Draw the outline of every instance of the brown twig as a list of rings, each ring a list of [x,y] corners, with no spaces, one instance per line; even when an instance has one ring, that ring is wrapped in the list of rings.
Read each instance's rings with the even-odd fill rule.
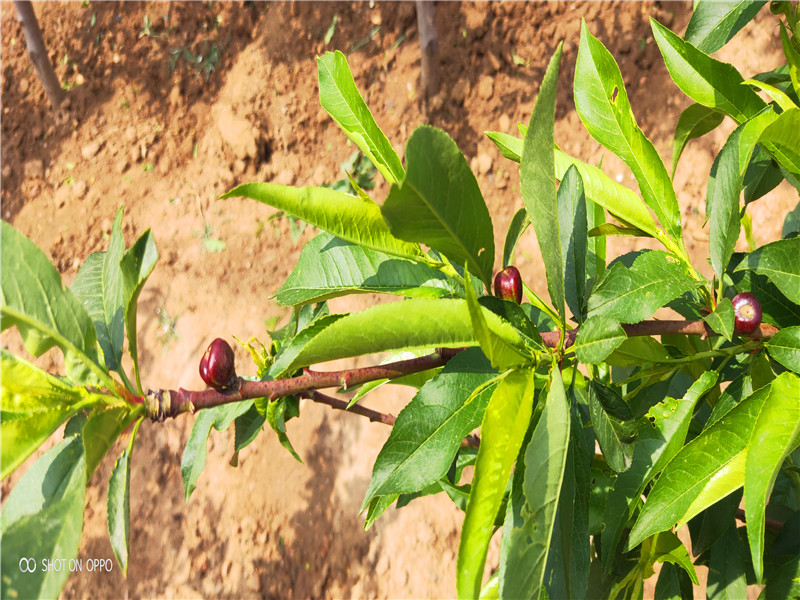
[[[237,388],[221,392],[211,389],[200,391],[191,391],[183,389],[151,391],[144,400],[147,407],[147,414],[154,420],[160,421],[184,413],[249,399],[264,398],[274,399],[334,387],[349,388],[380,379],[392,379],[442,366],[465,348],[442,348],[433,354],[387,364],[346,370],[324,372],[305,369],[302,375],[292,378],[267,381],[250,381],[239,379]],[[644,321],[639,323],[621,325],[628,337],[674,334],[717,336],[703,321]],[[757,339],[771,338],[778,330],[770,325],[763,324],[747,337]],[[546,347],[557,348],[559,340],[559,332],[542,332],[541,337]],[[564,347],[572,346],[577,336],[577,328],[565,332]]]
[[[343,400],[332,397],[317,391],[310,391],[299,394],[302,398],[307,398],[315,402],[331,406],[332,408],[346,411],[366,417],[372,422],[380,422],[390,426],[394,425],[396,418],[393,414],[383,413],[356,404],[348,408],[348,402]]]
[[[782,529],[784,523],[770,518],[765,518],[765,528],[770,531],[777,533]],[[745,510],[738,508],[736,514],[736,518],[746,524]]]
[[[356,404],[348,408],[348,402],[316,391],[300,392],[300,397],[306,398],[318,403],[327,405],[335,409],[341,410],[366,417],[372,422],[380,422],[390,426],[394,425],[396,418],[393,414],[383,413]],[[479,448],[480,439],[475,433],[464,438],[461,443],[461,447],[466,447]]]

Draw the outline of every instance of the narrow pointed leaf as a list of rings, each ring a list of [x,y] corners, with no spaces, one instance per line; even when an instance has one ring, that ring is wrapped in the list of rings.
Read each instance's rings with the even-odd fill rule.
[[[765,511],[767,502],[779,471],[785,459],[800,443],[800,377],[785,372],[772,382],[770,396],[757,416],[747,452],[744,476],[744,507],[747,520],[747,534],[756,578],[760,583],[763,575]]]
[[[133,449],[138,428],[141,422],[141,418],[134,427],[128,445],[116,462],[109,481],[107,501],[107,520],[110,542],[115,555],[123,571],[123,575],[127,575],[128,562],[130,547],[130,474]]]
[[[592,425],[604,457],[611,468],[618,472],[623,472],[630,467],[633,451],[633,442],[636,431],[636,427],[633,415],[630,408],[614,389],[593,381],[590,385],[589,401],[590,413],[592,417]]]
[[[207,453],[207,440],[212,427],[219,431],[223,431],[239,416],[247,411],[252,406],[252,402],[237,402],[199,411],[184,449],[181,464],[181,475],[184,483],[185,493],[185,500],[188,501],[196,486],[197,481],[204,467]]]
[[[573,165],[577,168],[583,182],[586,197],[607,210],[616,217],[638,228],[652,236],[657,236],[658,229],[644,202],[630,189],[618,183],[599,168],[581,161],[555,148],[554,155],[556,179],[561,181],[569,167]],[[523,150],[523,139],[499,132],[487,132],[487,136],[496,144],[504,156],[519,163]]]
[[[758,416],[768,402],[773,402],[775,395],[792,375],[785,373],[774,380],[772,384],[762,387],[731,410],[722,418],[686,445],[667,466],[650,492],[643,509],[630,535],[628,547],[633,548],[645,538],[653,534],[670,528],[680,521],[686,520],[717,501],[744,483],[745,457]],[[714,489],[716,493],[705,493],[703,502],[694,502],[708,486]]]
[[[69,574],[69,569],[43,569],[44,560],[53,561],[62,560],[67,563],[77,558],[83,525],[84,503],[87,483],[80,436],[73,436],[64,440],[48,451],[26,472],[6,498],[0,518],[0,533],[3,545],[0,566],[3,574],[0,584],[0,594],[4,598],[57,598]],[[36,561],[36,570],[32,573],[22,571],[20,565],[21,559],[33,557]]]
[[[688,141],[702,136],[716,128],[723,120],[725,115],[721,112],[698,103],[693,103],[682,112],[678,120],[674,134],[671,172],[674,177],[678,161]]]
[[[746,255],[734,271],[751,270],[769,278],[782,293],[792,302],[796,305],[800,305],[800,237],[796,237],[769,243]]]
[[[115,441],[131,423],[141,416],[141,411],[129,406],[119,406],[102,409],[97,409],[91,414],[83,428],[83,438],[87,477],[91,478],[95,470]]]
[[[586,265],[588,234],[586,204],[582,180],[576,168],[571,165],[558,188],[557,198],[563,279],[567,304],[578,323],[584,320],[584,302],[586,278]]]
[[[729,298],[724,298],[718,302],[713,312],[703,318],[710,328],[724,337],[726,340],[731,341],[734,331],[734,324],[735,316],[733,306]]]
[[[766,0],[705,0],[698,3],[693,12],[685,33],[684,39],[703,52],[708,54],[712,54],[721,48],[754,17],[766,3]]]
[[[493,367],[499,371],[503,371],[514,366],[518,366],[531,361],[531,356],[520,347],[510,344],[502,337],[491,330],[486,320],[483,307],[479,304],[469,278],[469,274],[465,272],[466,280],[466,300],[474,335],[484,353],[489,359]]]
[[[618,321],[610,317],[599,315],[588,318],[580,328],[574,346],[575,355],[580,362],[587,364],[597,364],[604,361],[626,339],[626,335]]]
[[[299,188],[268,183],[251,183],[238,186],[219,198],[227,198],[240,196],[250,198],[284,211],[344,240],[375,250],[404,258],[426,262],[427,259],[418,245],[399,239],[392,234],[383,219],[380,207],[373,202],[323,187],[307,187]]]
[[[744,80],[739,72],[732,65],[715,60],[690,44],[651,18],[651,25],[655,39],[673,81],[684,93],[697,103],[723,112],[739,124],[761,111],[766,105],[756,92],[747,86],[741,85]]]
[[[305,245],[294,269],[275,296],[279,304],[290,305],[315,303],[332,298],[357,293],[383,293],[414,297],[439,297],[457,293],[456,286],[442,272],[427,265],[366,248],[343,240],[326,233],[321,233]]]
[[[472,598],[477,596],[480,590],[485,561],[493,527],[511,471],[530,421],[534,394],[533,370],[526,369],[512,372],[499,382],[494,391],[484,414],[481,429],[481,443],[476,463],[473,481],[460,541],[457,563],[457,591],[460,598]]]
[[[622,323],[635,323],[648,318],[659,308],[683,294],[696,288],[700,283],[691,277],[689,267],[666,252],[660,251],[643,252],[636,258],[630,268],[619,262],[613,264],[596,284],[588,301],[588,313],[589,317],[602,315],[612,318]]]
[[[716,372],[708,371],[697,380],[681,399],[668,398],[650,409],[645,417],[639,423],[637,439],[634,446],[631,467],[618,477],[606,503],[603,521],[605,525],[602,534],[603,555],[602,560],[604,572],[610,567],[623,532],[646,486],[673,458],[681,449],[687,434],[695,406],[699,400],[716,382]]]
[[[527,212],[525,208],[520,208],[512,218],[505,240],[503,254],[503,267],[505,268],[511,264],[516,244],[522,235],[530,224],[530,220]]]
[[[723,271],[729,262],[740,233],[740,197],[745,173],[758,141],[766,127],[777,119],[777,115],[769,109],[763,112],[739,126],[729,137],[713,163],[708,182],[706,204],[706,213],[710,226],[710,235],[709,248],[712,265],[717,277],[722,277]]]
[[[344,316],[325,328],[303,346],[288,366],[287,370],[336,359],[380,352],[436,347],[453,347],[478,345],[474,335],[466,301],[454,299],[413,299],[378,305],[361,312]],[[482,310],[489,329],[509,345],[523,349],[525,344],[521,336],[513,326],[487,309]]]
[[[0,353],[0,382],[2,386],[0,393],[0,461],[3,479],[12,472],[32,453],[64,422],[82,407],[90,404],[91,400],[87,393],[17,357],[3,349]]]
[[[362,511],[376,496],[416,492],[435,482],[447,473],[464,437],[479,426],[487,404],[497,384],[490,382],[498,376],[479,349],[472,349],[460,353],[450,361],[440,373],[424,385],[398,416],[392,431],[374,463],[371,480],[362,505]]]
[[[158,259],[158,255],[151,230],[147,230],[123,256],[121,261],[121,265],[124,289],[124,303],[126,335],[128,343],[128,352],[132,359],[136,384],[139,394],[143,394],[139,371],[137,325],[138,298],[143,287],[154,268]]]
[[[554,126],[557,83],[563,44],[559,44],[546,70],[524,139],[520,167],[520,185],[523,201],[534,228],[543,259],[551,301],[560,316],[562,325],[565,321],[564,300],[565,296],[561,240],[553,148],[554,144]]]
[[[523,489],[527,510],[532,523],[527,535],[522,529],[522,535],[514,542],[506,563],[506,571],[517,571],[515,577],[504,580],[503,597],[537,597],[542,584],[564,476],[570,436],[570,414],[559,369],[554,367],[551,372],[551,382],[544,409],[537,423],[525,453],[525,469]]]
[[[406,178],[393,186],[380,211],[393,235],[408,242],[423,243],[436,250],[458,265],[468,264],[469,269],[488,286],[490,285],[495,251],[491,218],[477,182],[465,158],[453,140],[444,132],[429,126],[420,126],[413,133],[406,146],[405,158],[407,167]]]
[[[320,104],[332,117],[347,136],[371,161],[390,184],[403,180],[404,172],[400,160],[389,141],[377,125],[369,109],[363,100],[356,86],[345,57],[340,51],[328,52],[317,58]]]
[[[121,229],[122,207],[117,212],[113,225],[108,250],[91,254],[81,267],[71,287],[72,291],[84,305],[93,323],[102,352],[106,368],[120,372],[124,334],[123,280],[120,264],[125,249]]]
[[[630,106],[622,75],[613,57],[597,38],[590,34],[584,21],[581,30],[581,39],[576,66],[574,92],[576,110],[590,134],[600,143],[621,158],[634,174],[645,202],[655,213],[664,229],[673,240],[679,240],[681,233],[680,211],[670,177],[654,146],[638,126]]]
[[[0,256],[2,275],[0,290],[0,325],[3,330],[14,325],[18,328],[27,351],[37,357],[54,346],[58,346],[64,353],[67,375],[77,383],[95,383],[99,380],[111,387],[110,379],[99,363],[95,347],[96,333],[87,311],[71,290],[63,286],[61,276],[42,251],[29,240],[6,222],[2,220],[0,238]]]
[[[795,326],[782,329],[779,331],[770,339],[765,343],[770,357],[788,369],[796,373],[800,374],[800,327]]]

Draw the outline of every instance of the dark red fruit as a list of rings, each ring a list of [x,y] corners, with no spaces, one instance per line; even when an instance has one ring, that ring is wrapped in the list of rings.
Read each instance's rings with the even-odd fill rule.
[[[200,361],[199,371],[202,379],[208,386],[220,391],[233,386],[236,382],[235,363],[235,357],[232,349],[228,342],[218,337],[211,343]]]
[[[494,280],[494,292],[496,296],[506,300],[514,301],[519,305],[522,300],[522,282],[520,274],[517,268],[513,266],[508,266],[497,274]]]
[[[752,333],[761,324],[762,318],[762,309],[756,297],[749,293],[738,293],[732,300],[735,317],[735,331],[739,334],[745,334]]]

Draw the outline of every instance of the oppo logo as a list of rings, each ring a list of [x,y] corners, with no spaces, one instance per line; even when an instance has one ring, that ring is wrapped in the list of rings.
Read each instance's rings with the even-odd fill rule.
[[[37,567],[37,563],[35,559],[22,557],[19,562],[19,568],[22,573],[31,573],[35,572]]]

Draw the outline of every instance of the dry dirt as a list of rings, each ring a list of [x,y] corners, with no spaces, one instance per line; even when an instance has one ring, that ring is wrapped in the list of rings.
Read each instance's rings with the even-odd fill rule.
[[[286,219],[269,220],[274,210],[246,199],[214,200],[233,185],[254,180],[313,186],[341,178],[339,166],[355,149],[318,105],[314,56],[335,48],[346,52],[357,83],[378,122],[400,153],[413,128],[426,121],[448,132],[474,166],[493,219],[499,249],[512,214],[521,206],[517,166],[503,159],[483,131],[515,132],[517,122],[528,120],[543,72],[558,40],[565,40],[557,110],[556,140],[564,150],[595,164],[603,157],[605,171],[635,189],[631,173],[587,135],[572,107],[572,82],[581,17],[618,59],[638,121],[667,162],[671,154],[671,137],[678,115],[689,103],[670,82],[647,24],[651,16],[683,33],[692,3],[439,3],[435,9],[440,42],[442,91],[427,114],[420,103],[417,25],[413,3],[172,3],[96,2],[35,5],[53,65],[69,89],[67,108],[53,113],[30,63],[12,2],[0,2],[2,48],[2,216],[46,251],[69,284],[88,253],[104,249],[116,209],[125,205],[124,231],[127,244],[152,227],[161,258],[141,297],[139,329],[143,379],[146,387],[202,388],[196,367],[203,350],[213,337],[261,338],[290,312],[269,299],[290,272],[305,241],[314,236],[309,227],[296,241]],[[142,425],[133,459],[131,559],[127,580],[121,573],[72,575],[63,592],[64,598],[227,597],[450,597],[455,591],[455,559],[462,514],[442,496],[418,500],[400,511],[392,509],[367,533],[357,512],[388,427],[307,403],[287,431],[305,464],[296,463],[268,429],[241,455],[238,469],[230,466],[232,431],[210,435],[207,466],[189,503],[184,502],[179,462],[193,419]],[[705,184],[713,157],[732,127],[728,124],[686,149],[675,179],[692,258],[707,273],[707,231],[701,229]],[[777,23],[763,10],[755,23],[718,54],[748,76],[781,64]],[[112,558],[106,529],[105,490],[117,448],[96,472],[89,488],[81,558]],[[796,193],[785,184],[751,207],[757,242],[776,238],[787,209],[797,203]],[[546,293],[536,240],[529,230],[518,249],[516,263],[536,292]],[[410,397],[402,390],[375,394],[365,404],[395,414]],[[379,299],[366,296],[330,303],[335,311],[362,309]],[[610,242],[609,257],[646,244],[617,239]],[[61,368],[59,355],[51,351],[37,362],[55,371]],[[20,351],[18,334],[5,331],[2,346]],[[204,238],[225,241],[223,252],[207,253]],[[339,21],[328,45],[323,38],[335,14]],[[6,494],[28,463],[2,485]],[[379,183],[373,197],[385,198],[387,187]]]

